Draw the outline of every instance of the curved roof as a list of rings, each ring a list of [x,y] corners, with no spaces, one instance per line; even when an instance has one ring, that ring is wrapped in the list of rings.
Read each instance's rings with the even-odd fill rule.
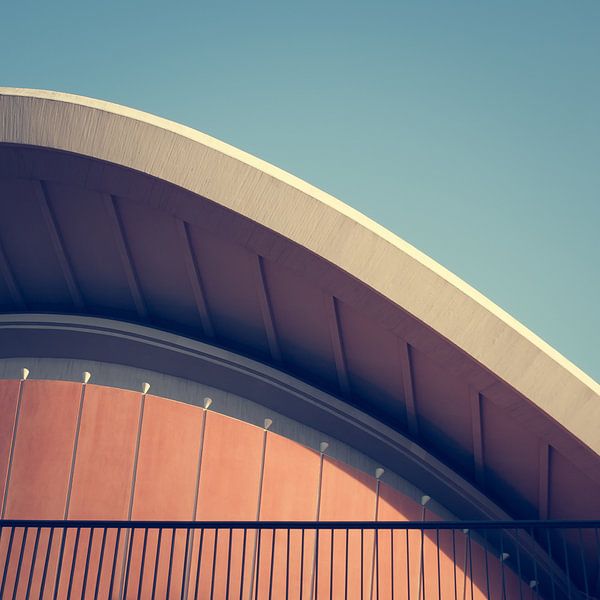
[[[4,192],[33,195],[41,202],[44,227],[66,291],[63,299],[47,266],[41,274],[28,265],[26,253],[11,236],[20,226],[15,206],[0,228],[7,298],[3,311],[38,309],[127,316],[126,295],[137,320],[229,344],[310,378],[310,364],[332,363],[333,382],[320,378],[341,396],[394,423],[427,447],[427,434],[438,454],[454,452],[457,469],[473,461],[473,476],[483,487],[494,450],[486,419],[497,424],[512,419],[542,441],[536,467],[536,504],[551,502],[540,491],[544,476],[537,471],[550,468],[540,457],[554,449],[598,483],[600,444],[600,386],[513,318],[454,275],[381,226],[331,196],[269,164],[199,132],[158,117],[102,101],[53,92],[0,88],[0,138]],[[83,196],[100,193],[112,225],[107,225],[123,275],[110,294],[124,296],[108,310],[107,287],[84,282],[92,265],[79,264],[79,251],[92,237],[78,238],[67,224],[96,218]],[[144,275],[144,257],[163,239],[162,255],[167,256],[166,222],[158,217],[153,226],[124,206],[146,206],[146,216],[158,211],[174,219],[185,248],[179,257],[190,277],[186,283],[196,314],[169,316],[169,295],[151,300],[152,288],[166,288],[172,284],[157,264]],[[218,270],[247,260],[231,248],[249,249],[256,260],[256,289],[232,299],[232,288],[218,290]],[[302,323],[302,311],[313,305],[315,288],[325,295],[324,316]],[[399,348],[394,370],[400,373],[397,394],[391,380],[395,373],[373,363],[373,353],[382,352],[377,362],[384,363],[397,341]],[[303,336],[305,329],[322,325],[328,332],[328,351]],[[517,477],[500,457],[486,480]],[[263,332],[254,333],[250,304],[255,303]],[[247,269],[236,274],[242,291]],[[365,330],[378,332],[372,341],[366,340]],[[515,432],[493,425],[505,437]],[[214,317],[230,303],[230,314]],[[73,186],[83,191],[78,200],[73,197]],[[49,291],[48,299],[40,299],[39,290]],[[234,320],[243,334],[236,340]],[[439,403],[447,392],[447,406]],[[103,275],[99,264],[94,277]]]

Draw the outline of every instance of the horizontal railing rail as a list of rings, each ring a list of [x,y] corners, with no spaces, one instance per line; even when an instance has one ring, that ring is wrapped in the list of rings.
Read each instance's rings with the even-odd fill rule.
[[[293,598],[299,600],[339,599],[384,600],[482,600],[583,599],[600,597],[600,520],[522,521],[318,521],[176,521],[40,520],[0,519],[0,598],[59,598],[104,599],[145,598],[273,600]]]
[[[384,529],[435,530],[484,529],[488,530],[507,529],[530,529],[534,528],[553,529],[571,529],[575,528],[600,529],[600,520],[514,520],[492,521],[483,520],[451,521],[320,521],[306,521],[296,520],[292,521],[272,520],[251,521],[243,520],[228,521],[220,520],[194,521],[170,520],[138,520],[134,521],[114,520],[62,520],[0,519],[0,527],[42,526],[47,527],[86,527],[115,528],[119,527],[130,528],[178,528],[191,529],[214,528],[254,529],[365,529],[380,530]]]

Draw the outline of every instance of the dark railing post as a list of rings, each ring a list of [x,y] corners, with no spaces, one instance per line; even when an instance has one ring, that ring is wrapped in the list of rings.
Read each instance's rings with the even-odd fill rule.
[[[140,563],[140,571],[138,583],[137,600],[141,600],[142,594],[143,579],[144,575],[145,567],[145,561],[147,549],[148,534],[148,530],[147,526],[144,530],[144,534],[142,546],[142,553]]]
[[[37,528],[30,568],[27,586],[26,591],[26,598],[30,597],[31,588],[33,580],[34,567],[36,563],[37,554],[39,545],[39,541],[41,533],[42,528],[38,526]]]
[[[105,552],[107,533],[107,528],[104,528],[103,531],[99,559],[98,568],[94,596],[94,600],[98,600],[102,571],[103,561]]]
[[[49,559],[52,547],[54,535],[55,528],[51,526],[50,530],[48,542],[47,549],[45,557],[44,565],[40,587],[40,597],[44,598],[45,587],[48,569],[49,563]]]
[[[226,587],[225,598],[229,598],[230,583],[231,577],[231,568],[232,546],[232,542],[233,530],[230,528],[228,531],[228,539],[227,560],[226,583]]]
[[[82,584],[82,592],[81,597],[85,599],[85,595],[87,584],[89,571],[89,567],[92,547],[93,543],[95,529],[93,527],[89,529],[88,543],[85,562],[84,573]],[[33,568],[34,561],[32,561],[32,566]]]
[[[24,529],[19,556],[14,586],[13,593],[13,600],[16,599],[16,593],[18,588],[18,584],[20,580],[20,575],[22,567],[24,553],[28,534],[29,528],[24,526]]]
[[[62,566],[64,555],[64,551],[66,542],[66,538],[68,533],[68,528],[65,524],[62,529],[61,541],[55,581],[54,588],[53,599],[57,600],[58,596],[59,586],[62,570]],[[0,597],[2,597],[1,593]]]

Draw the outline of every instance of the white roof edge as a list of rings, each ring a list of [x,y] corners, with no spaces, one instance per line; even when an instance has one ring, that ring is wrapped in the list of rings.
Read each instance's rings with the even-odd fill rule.
[[[0,87],[0,97],[19,97],[57,102],[66,105],[74,105],[119,116],[163,130],[199,144],[256,170],[315,200],[374,235],[413,260],[485,310],[489,315],[499,320],[550,359],[588,389],[588,400],[595,400],[600,411],[600,384],[593,379],[538,336],[478,291],[435,261],[376,222],[336,198],[277,167],[236,148],[191,128],[157,116],[109,102],[58,92],[28,89]],[[8,139],[0,121],[0,141],[19,143],[19,140]],[[470,350],[451,337],[446,337],[479,360]],[[503,377],[510,384],[526,396],[531,396],[518,385]],[[600,437],[590,446],[600,453]],[[495,366],[479,361],[487,367],[496,372]],[[417,318],[429,324],[427,319],[417,314]],[[543,406],[543,402],[539,402],[532,398],[536,404]],[[31,139],[20,143],[31,143]]]

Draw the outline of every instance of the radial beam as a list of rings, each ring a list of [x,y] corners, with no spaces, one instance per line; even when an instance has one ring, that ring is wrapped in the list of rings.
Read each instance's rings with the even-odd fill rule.
[[[350,387],[347,367],[343,347],[337,304],[335,297],[327,295],[324,297],[328,325],[335,363],[338,382],[340,389],[344,397],[350,397]]]
[[[539,519],[545,520],[549,518],[549,499],[550,477],[550,460],[551,448],[549,444],[545,442],[540,442],[538,476],[538,505]]]
[[[399,350],[401,374],[406,408],[407,422],[409,432],[414,439],[419,438],[419,431],[417,410],[416,406],[414,382],[413,378],[411,352],[410,345],[404,340],[399,337]]]
[[[49,203],[47,189],[42,181],[34,181],[33,183],[36,196],[38,200],[53,247],[73,303],[79,309],[84,309],[84,303],[82,295],[76,280],[72,266],[68,256],[63,238],[58,227],[58,225]]]
[[[183,253],[183,257],[189,282],[192,290],[197,311],[198,311],[204,332],[207,337],[214,338],[215,336],[214,330],[208,309],[204,288],[198,267],[196,258],[191,239],[191,235],[188,224],[180,219],[176,219],[176,226],[181,242],[181,246]]]
[[[482,489],[485,487],[485,468],[483,442],[481,408],[481,396],[478,390],[470,388],[469,389],[471,415],[472,433],[473,457],[474,464],[475,480]]]
[[[6,283],[12,300],[14,304],[18,309],[22,309],[26,308],[25,301],[14,275],[1,243],[0,244],[0,271]]]
[[[117,210],[114,197],[108,194],[104,194],[104,202],[110,222],[117,248],[126,277],[129,289],[135,305],[139,317],[144,318],[148,316],[147,308],[141,290],[128,246],[123,226]]]
[[[260,255],[256,255],[257,289],[258,296],[262,318],[268,343],[271,357],[275,362],[281,362],[282,359],[273,314],[272,307],[264,273],[263,259]]]

